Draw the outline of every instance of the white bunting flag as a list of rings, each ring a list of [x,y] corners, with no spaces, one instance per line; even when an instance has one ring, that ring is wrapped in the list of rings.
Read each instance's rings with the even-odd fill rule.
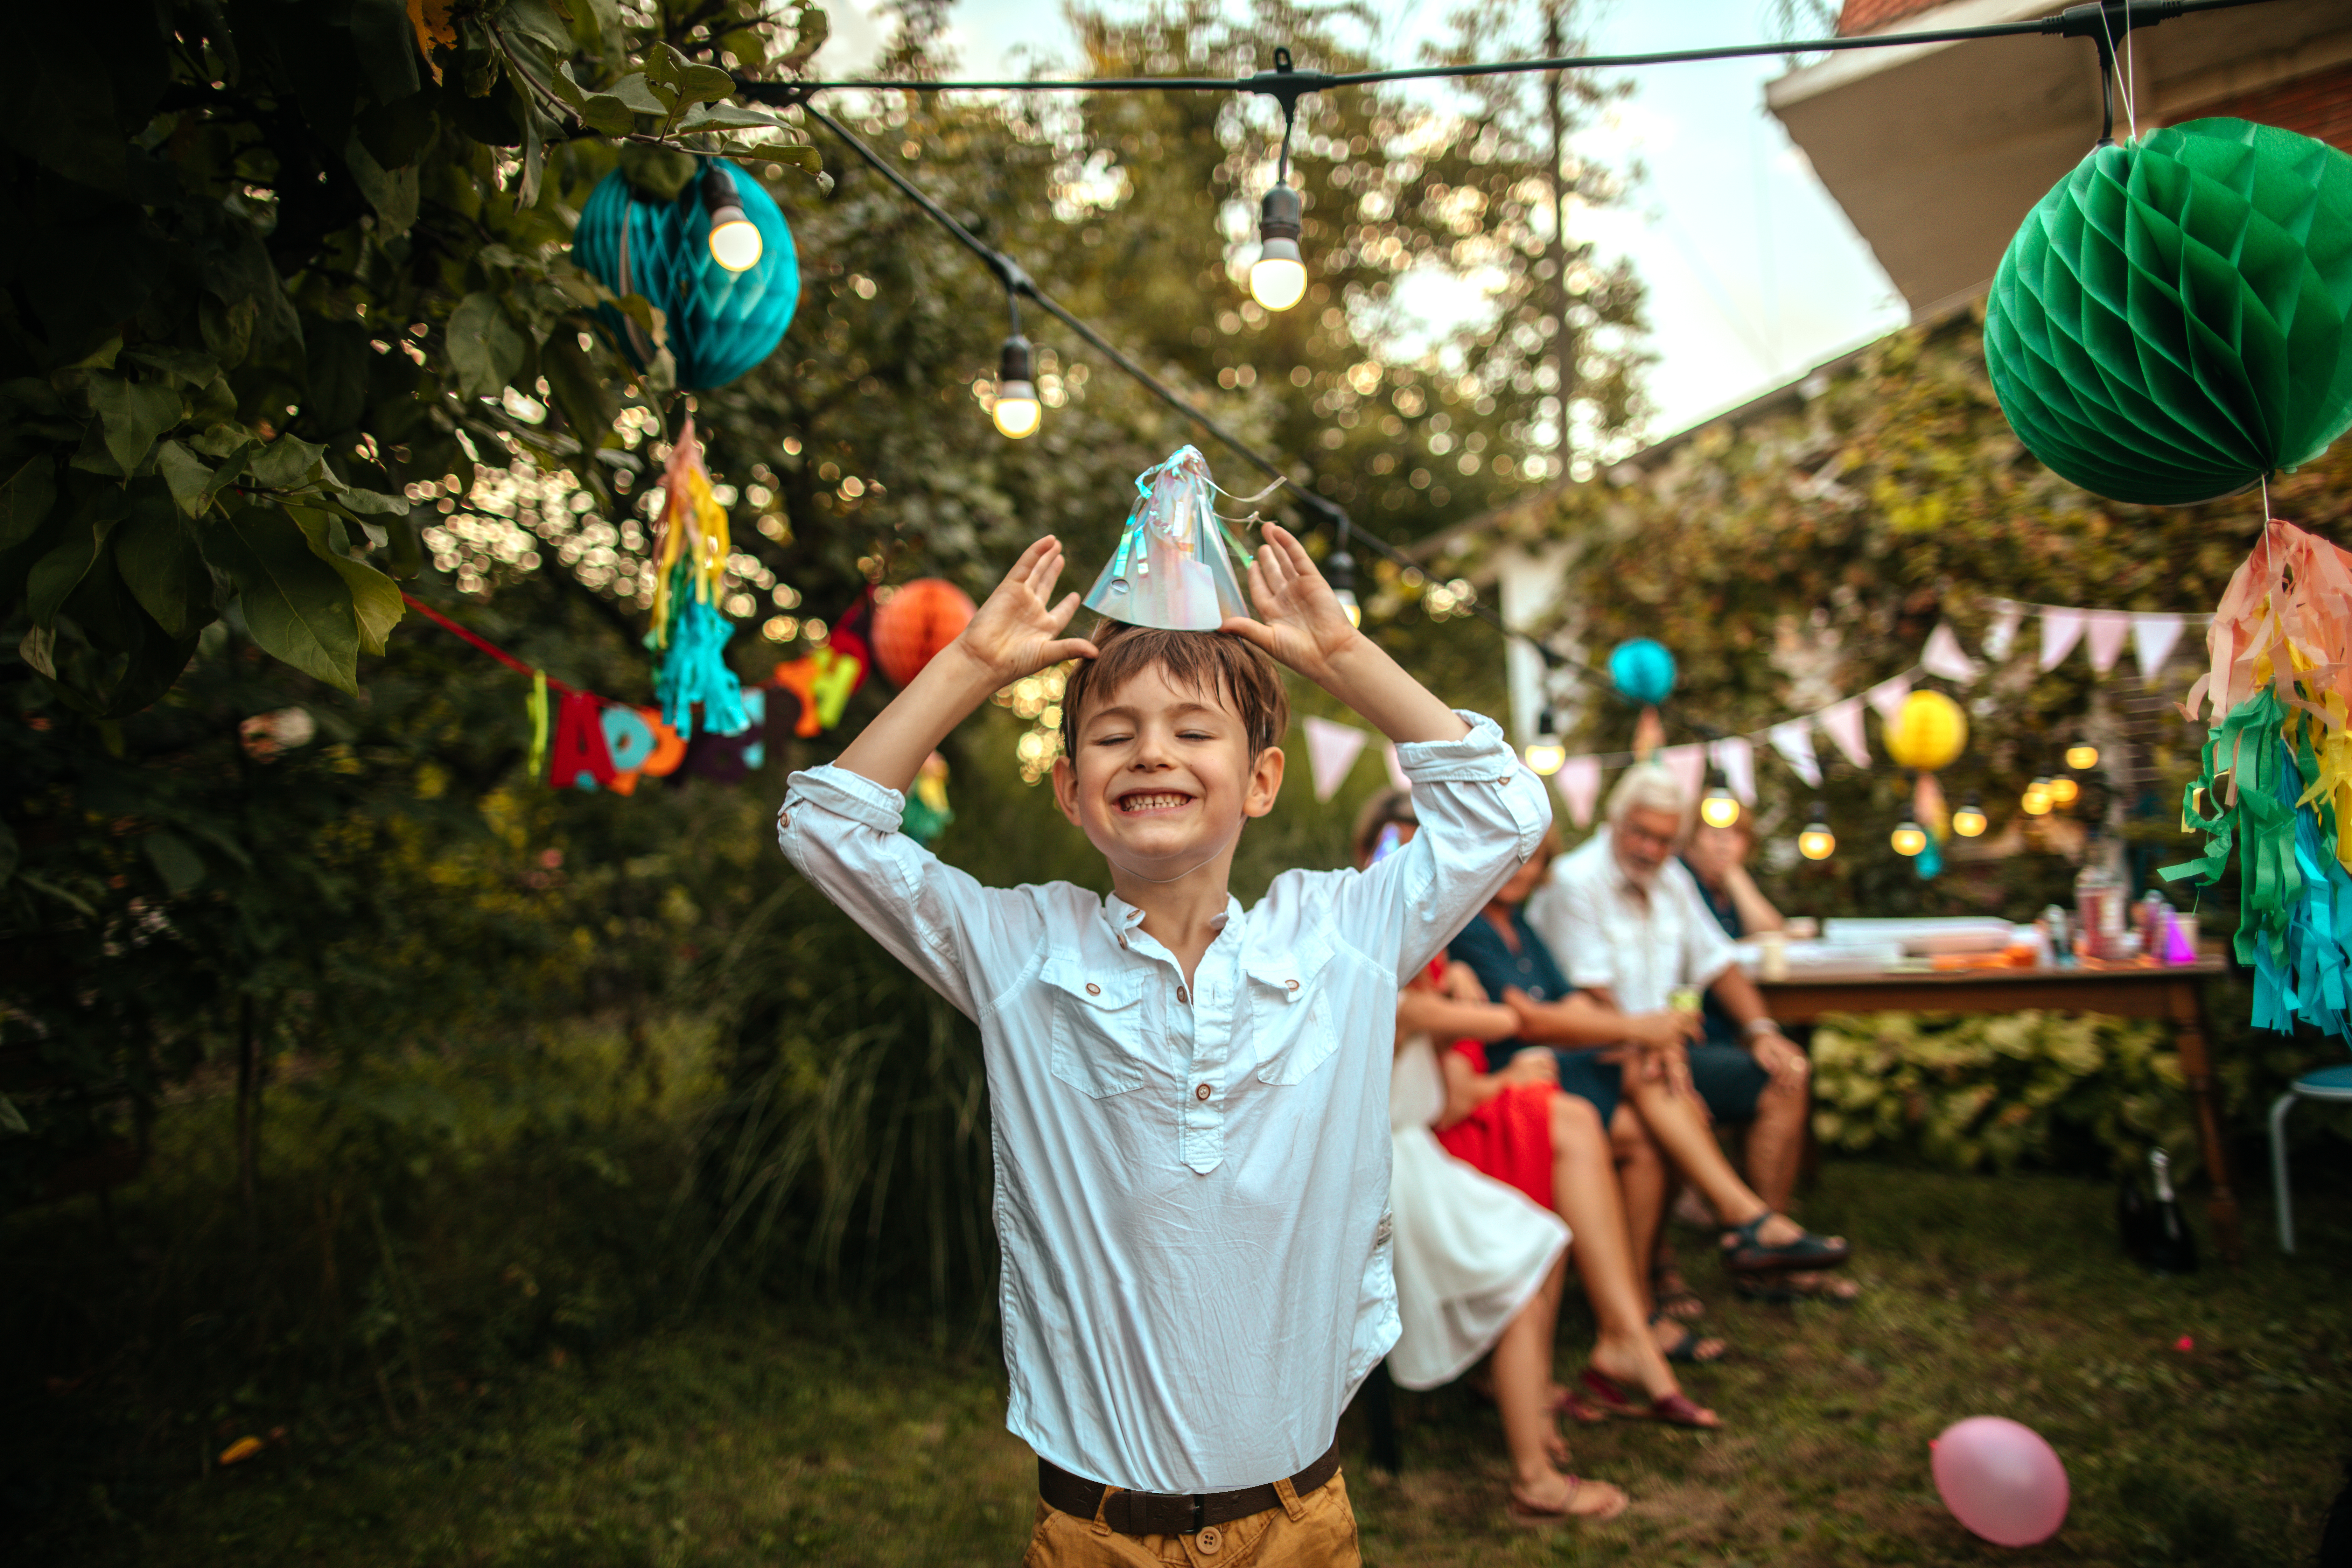
[[[2078,609],[2044,606],[2042,611],[2042,647],[2038,667],[2044,671],[2053,670],[2073,648],[2084,631],[2084,613]]]
[[[1864,695],[1874,710],[1877,712],[1885,725],[1891,728],[1895,725],[1901,710],[1911,692],[1911,681],[1907,675],[1888,679],[1868,689]]]
[[[1768,739],[1775,750],[1806,785],[1818,789],[1822,784],[1822,775],[1814,747],[1809,720],[1794,720],[1774,726],[1768,732]]]
[[[1686,802],[1696,803],[1704,783],[1706,747],[1701,743],[1695,742],[1662,749],[1656,755],[1658,761],[1675,777]]]
[[[2132,616],[2126,612],[2105,610],[2084,611],[2087,649],[2095,672],[2104,675],[2109,672],[2116,663],[2131,628]]]
[[[1756,803],[1754,752],[1752,742],[1745,737],[1733,736],[1715,741],[1710,747],[1711,755],[1733,794],[1744,805],[1753,807]]]
[[[1387,772],[1392,786],[1398,790],[1409,793],[1412,787],[1412,782],[1402,769],[1397,747],[1393,742],[1383,742],[1383,757]]]
[[[1367,730],[1314,716],[1302,718],[1315,798],[1318,801],[1328,801],[1341,786],[1371,736]]]
[[[1993,617],[1982,643],[1986,656],[1996,662],[2006,658],[2013,645],[2025,612],[2025,606],[2011,601],[1996,601]]]
[[[2153,686],[2185,629],[2185,618],[2177,613],[2139,613],[2133,616],[2133,637],[2137,660],[2145,685]]]
[[[1939,623],[1928,638],[1921,655],[1920,663],[1927,673],[1961,684],[1972,683],[1979,674],[1978,665],[1966,654],[1948,623]]]
[[[1867,768],[1871,763],[1865,742],[1862,699],[1849,698],[1821,711],[1815,718],[1850,763],[1859,768]]]
[[[1601,763],[1596,756],[1569,757],[1553,775],[1552,781],[1577,828],[1589,827],[1592,822],[1601,784]]]

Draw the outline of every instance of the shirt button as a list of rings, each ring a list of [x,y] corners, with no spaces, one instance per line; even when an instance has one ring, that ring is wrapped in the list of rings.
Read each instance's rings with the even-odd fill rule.
[[[1295,993],[1299,989],[1299,984],[1295,978],[1285,982],[1286,987],[1287,991]]]
[[[1177,999],[1181,1005],[1189,1005],[1190,997],[1187,989],[1180,984],[1176,994]]]
[[[1194,1092],[1197,1100],[1205,1102],[1211,1099],[1213,1091],[1212,1088],[1209,1084],[1203,1083],[1197,1087]]]
[[[1100,988],[1098,984],[1089,982],[1085,988],[1089,995],[1100,995]]]
[[[1195,1539],[1196,1549],[1204,1555],[1213,1555],[1219,1551],[1222,1543],[1222,1532],[1216,1526],[1207,1526],[1199,1531]]]

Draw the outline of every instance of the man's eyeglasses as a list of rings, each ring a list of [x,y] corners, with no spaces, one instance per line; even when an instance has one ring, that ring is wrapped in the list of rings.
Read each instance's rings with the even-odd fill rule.
[[[1628,823],[1614,829],[1621,841],[1630,844],[1645,844],[1662,850],[1673,848],[1674,836],[1654,833]]]

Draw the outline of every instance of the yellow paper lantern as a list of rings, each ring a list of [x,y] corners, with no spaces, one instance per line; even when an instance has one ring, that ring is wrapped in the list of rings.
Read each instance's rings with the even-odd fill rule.
[[[1888,753],[1901,767],[1929,773],[1947,767],[1959,757],[1968,743],[1968,722],[1962,709],[1948,696],[1933,690],[1919,690],[1907,696],[1884,735]]]

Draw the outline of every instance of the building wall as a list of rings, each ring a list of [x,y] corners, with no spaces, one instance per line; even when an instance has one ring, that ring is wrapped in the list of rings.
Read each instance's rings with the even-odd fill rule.
[[[2179,118],[2232,117],[2288,129],[2352,152],[2352,61],[2221,100],[2200,104]],[[1846,7],[1851,14],[1858,0]]]

